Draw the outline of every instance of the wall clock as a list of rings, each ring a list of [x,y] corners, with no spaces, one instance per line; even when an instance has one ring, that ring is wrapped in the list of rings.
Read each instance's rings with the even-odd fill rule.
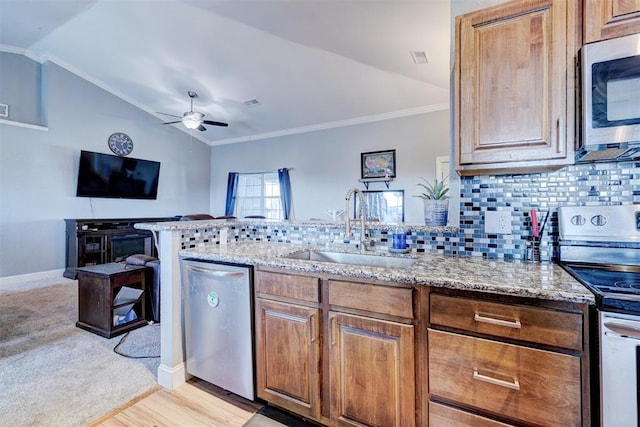
[[[125,156],[131,153],[133,149],[133,142],[131,138],[127,135],[123,133],[118,132],[112,134],[108,139],[108,144],[111,151],[117,155],[121,156]]]

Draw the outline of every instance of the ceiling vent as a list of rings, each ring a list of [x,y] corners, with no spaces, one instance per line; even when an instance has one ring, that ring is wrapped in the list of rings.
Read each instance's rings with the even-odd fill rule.
[[[252,100],[245,101],[244,104],[246,106],[252,108],[250,107],[255,107],[262,104],[256,99],[250,99]]]
[[[412,57],[415,64],[427,64],[429,63],[429,59],[426,52],[424,51],[410,51]]]

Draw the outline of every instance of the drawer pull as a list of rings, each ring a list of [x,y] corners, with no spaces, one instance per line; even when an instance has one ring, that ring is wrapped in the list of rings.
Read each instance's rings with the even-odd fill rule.
[[[510,321],[512,320],[507,320],[497,319],[489,317],[484,316],[478,313],[475,313],[474,320],[477,322],[487,323],[489,324],[508,327],[516,329],[521,329],[521,322],[518,320]]]
[[[336,337],[338,333],[336,330],[337,322],[337,321],[336,317],[332,317],[330,320],[331,326],[330,324],[331,330],[331,346],[335,346],[336,342]]]
[[[514,377],[512,382],[499,379],[484,375],[480,374],[477,368],[474,368],[473,375],[473,379],[489,383],[495,385],[507,388],[518,391],[520,390],[520,387],[518,379]]]
[[[311,338],[310,340],[312,343],[316,341],[316,334],[315,329],[316,331],[315,324],[315,313],[309,315],[308,319],[310,327],[310,334]]]

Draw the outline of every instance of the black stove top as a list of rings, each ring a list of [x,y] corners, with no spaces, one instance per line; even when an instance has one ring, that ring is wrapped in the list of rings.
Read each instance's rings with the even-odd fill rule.
[[[636,266],[607,265],[572,263],[562,263],[563,268],[595,294],[596,300],[596,306],[603,311],[609,311],[640,315],[640,267]]]

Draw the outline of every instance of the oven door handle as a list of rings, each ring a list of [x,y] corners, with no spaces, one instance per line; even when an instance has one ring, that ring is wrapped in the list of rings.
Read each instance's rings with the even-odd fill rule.
[[[605,327],[618,334],[628,336],[634,338],[640,339],[640,326],[637,326],[626,323],[616,322],[604,322],[603,324]]]

